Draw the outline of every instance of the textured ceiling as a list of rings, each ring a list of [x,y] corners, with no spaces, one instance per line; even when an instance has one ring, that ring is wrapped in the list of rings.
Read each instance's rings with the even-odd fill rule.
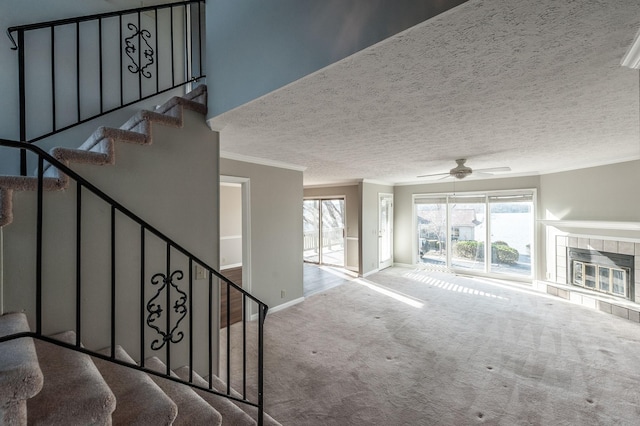
[[[471,0],[466,3],[261,98],[212,119],[210,125],[221,132],[221,150],[234,156],[247,156],[304,167],[305,186],[359,181],[365,179],[391,183],[419,182],[418,175],[445,172],[455,166],[455,158],[468,158],[467,165],[473,168],[511,167],[512,172],[500,176],[542,174],[640,158],[639,72],[619,65],[640,27],[640,3],[636,0],[578,0],[568,1],[546,0]]]

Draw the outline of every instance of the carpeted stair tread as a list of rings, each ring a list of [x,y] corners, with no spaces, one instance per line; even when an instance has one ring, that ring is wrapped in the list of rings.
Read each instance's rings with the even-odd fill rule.
[[[0,176],[0,187],[11,190],[24,191],[33,191],[37,190],[38,180],[36,177],[10,176]],[[43,189],[47,191],[60,190],[64,188],[59,179],[45,177],[43,180]]]
[[[100,165],[115,165],[115,142],[121,142],[145,145],[152,144],[152,123],[179,128],[183,127],[183,112],[185,108],[206,115],[207,90],[206,85],[201,85],[182,97],[173,97],[159,107],[154,111],[141,110],[119,128],[99,127],[78,149],[62,148],[55,148],[51,150],[52,156],[66,165],[73,163],[78,163]],[[33,177],[9,176],[0,176],[0,227],[10,224],[13,220],[12,207],[13,191],[34,191],[37,187],[37,179]],[[44,177],[44,189],[48,191],[59,190],[67,188],[70,178],[45,162]]]
[[[178,410],[176,405],[146,373],[97,358],[93,358],[95,364],[105,380],[117,398],[117,405],[112,417],[113,425],[171,425],[177,416]],[[115,359],[136,365],[136,363],[121,346],[115,346]],[[110,347],[98,352],[106,355],[110,355]]]
[[[0,425],[25,425],[27,420],[27,409],[26,400],[39,393],[43,385],[43,377],[32,338],[25,337],[0,343]],[[18,333],[30,331],[26,317],[23,313],[11,313],[0,316],[0,337]]]
[[[222,420],[220,413],[217,411],[196,393],[193,389],[186,385],[178,383],[150,374],[150,376],[153,380],[176,404],[178,408],[178,414],[173,424],[176,425],[222,425]],[[151,357],[145,360],[145,367],[163,374],[166,373],[166,367],[164,363],[156,357]],[[179,377],[171,372],[172,377]]]
[[[258,411],[257,407],[252,406],[233,401],[236,405],[244,411],[256,421],[258,416]],[[220,392],[225,393],[227,392],[227,386],[225,382],[217,376],[211,376],[211,381],[212,387]],[[263,415],[263,424],[266,426],[283,426],[265,412]],[[230,395],[238,398],[242,399],[242,395],[238,392],[232,388],[230,388]]]
[[[43,341],[36,341],[35,344],[40,364],[44,377],[44,385],[41,392],[27,402],[29,424],[50,426],[57,425],[111,425],[111,415],[116,407],[116,399],[90,357],[84,353],[78,352]],[[75,332],[69,331],[52,336],[56,340],[71,344],[75,343]]]
[[[226,398],[197,389],[193,390],[219,412],[222,416],[222,425],[247,426],[256,425],[256,421],[245,412],[237,406],[230,400]],[[187,365],[175,370],[176,375],[186,381],[189,381],[190,369]],[[192,383],[204,387],[209,387],[208,382],[194,371],[192,374]]]

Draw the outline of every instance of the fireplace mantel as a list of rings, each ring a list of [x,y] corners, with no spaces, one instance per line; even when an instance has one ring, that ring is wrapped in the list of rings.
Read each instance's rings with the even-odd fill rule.
[[[548,226],[552,226],[561,229],[591,229],[614,230],[619,230],[640,231],[640,222],[622,221],[611,221],[589,220],[538,220],[538,222]]]

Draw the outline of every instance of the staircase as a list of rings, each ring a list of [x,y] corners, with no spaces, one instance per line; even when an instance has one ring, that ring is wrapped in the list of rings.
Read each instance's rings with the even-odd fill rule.
[[[0,425],[181,425],[257,425],[257,412],[242,404],[212,393],[192,388],[183,384],[159,377],[58,346],[50,342],[25,337],[0,343]],[[12,334],[29,332],[26,316],[20,312],[0,316],[0,337]],[[185,366],[171,373],[171,377],[187,379],[190,373],[195,377],[194,383],[203,387],[208,387],[208,382]],[[157,357],[146,359],[146,365],[162,374],[167,368]],[[115,347],[117,359],[128,364],[135,365],[134,361],[122,347]],[[75,338],[74,332],[66,332],[49,338],[72,345]],[[215,391],[224,392],[225,383],[214,375]],[[266,414],[263,425],[280,425]],[[111,352],[108,348],[100,352],[104,354]]]
[[[84,336],[94,337],[92,327],[85,325],[88,310],[93,312],[97,304],[92,305],[79,278],[76,286],[75,327],[71,330],[47,334],[42,330],[46,327],[60,328],[48,323],[47,306],[42,283],[42,242],[37,243],[36,301],[23,311],[0,316],[0,425],[154,425],[158,424],[195,425],[203,424],[226,425],[280,424],[263,412],[262,381],[262,329],[267,307],[169,238],[91,184],[68,166],[75,165],[116,165],[116,147],[120,144],[151,145],[154,139],[153,134],[165,128],[182,128],[185,111],[206,114],[206,86],[202,85],[183,97],[174,97],[153,111],[140,111],[118,129],[101,127],[77,149],[55,148],[48,155],[32,145],[27,148],[39,156],[36,176],[0,176],[0,227],[14,226],[14,198],[17,193],[35,192],[39,242],[43,232],[43,201],[45,193],[67,195],[75,189],[80,207],[82,191],[89,191],[110,209],[112,241],[116,233],[116,212],[140,229],[142,281],[139,289],[128,288],[132,295],[140,293],[140,311],[125,321],[117,304],[116,291],[122,291],[116,284],[116,257],[112,255],[110,268],[113,272],[110,301],[99,301],[110,306],[111,325],[105,326],[111,336],[97,340],[110,342],[107,347],[85,347]],[[243,327],[256,326],[260,337],[257,383],[251,385],[258,401],[251,401],[245,389],[240,394],[213,373],[213,319],[218,311],[211,303],[217,288],[214,277],[220,281],[220,291],[239,292],[245,313],[250,304],[256,307],[258,322],[244,320]],[[199,334],[209,335],[209,350],[204,377],[196,372],[194,364],[198,363],[197,344],[194,331],[203,320],[210,326]],[[151,253],[152,238],[166,246],[166,264],[154,276],[144,268],[157,260],[146,260],[145,249]],[[195,265],[208,273],[208,292],[200,290],[209,301],[208,312],[198,313],[200,297],[192,273]],[[78,237],[78,260],[87,251]],[[25,146],[0,140],[0,145],[17,148]],[[188,276],[188,288],[178,286],[184,274]],[[123,341],[136,341],[132,348],[117,343]],[[246,384],[246,366],[239,383]],[[141,331],[118,331],[124,327]],[[79,223],[76,228],[79,234],[82,227]],[[232,377],[228,369],[225,377]]]

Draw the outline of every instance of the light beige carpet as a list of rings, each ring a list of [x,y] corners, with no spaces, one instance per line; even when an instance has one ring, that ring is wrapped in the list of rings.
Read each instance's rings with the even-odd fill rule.
[[[630,425],[640,424],[640,325],[548,296],[521,290],[522,286],[498,286],[482,280],[405,268],[390,268],[367,278],[357,280],[309,297],[302,303],[268,316],[266,324],[266,367],[265,386],[266,410],[284,425]],[[239,329],[235,324],[232,328],[232,338]]]

